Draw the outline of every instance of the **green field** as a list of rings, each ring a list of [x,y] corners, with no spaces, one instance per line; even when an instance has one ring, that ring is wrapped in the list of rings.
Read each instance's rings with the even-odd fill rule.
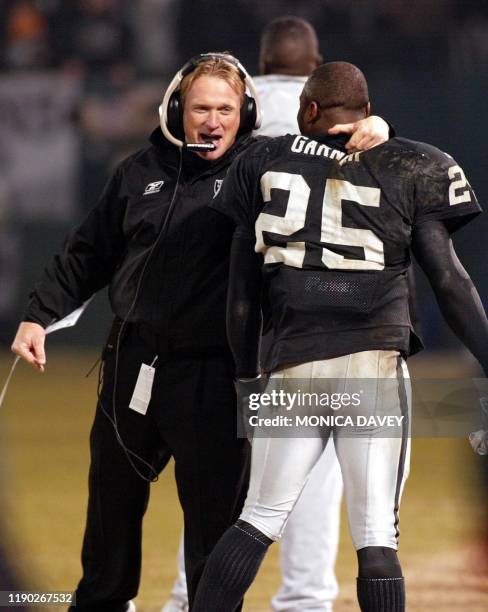
[[[50,351],[46,373],[42,376],[20,363],[0,415],[1,473],[3,497],[2,522],[14,561],[25,581],[26,588],[44,590],[73,590],[80,575],[79,557],[86,504],[88,456],[88,434],[95,407],[96,373],[87,380],[84,376],[97,356],[91,351]],[[401,513],[401,557],[409,583],[409,610],[428,610],[435,606],[436,612],[452,610],[475,612],[488,609],[488,581],[480,544],[486,541],[486,510],[482,498],[483,484],[477,468],[479,463],[465,440],[447,439],[422,439],[413,442],[411,475],[406,487]],[[175,489],[172,465],[154,486],[144,532],[143,580],[137,601],[138,610],[150,612],[158,610],[169,592],[175,571],[175,558],[182,520]],[[358,609],[354,602],[355,558],[343,519],[341,534],[341,546],[337,570],[342,589],[336,612]],[[277,547],[273,548],[248,597],[245,609],[249,611],[269,610],[268,600],[279,582]],[[11,358],[5,350],[0,356],[0,383],[7,376]],[[426,367],[423,361],[420,366],[413,365],[413,370]]]

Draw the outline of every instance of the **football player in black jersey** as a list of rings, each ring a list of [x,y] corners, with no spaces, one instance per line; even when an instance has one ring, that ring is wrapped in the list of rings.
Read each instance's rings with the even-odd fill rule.
[[[412,251],[428,278],[447,322],[488,373],[488,321],[475,287],[457,257],[449,235],[481,212],[477,200],[460,166],[448,155],[431,146],[398,137],[361,154],[347,155],[344,137],[326,134],[332,124],[355,121],[370,114],[367,83],[361,71],[349,63],[337,62],[320,65],[309,78],[300,97],[299,124],[303,136],[289,135],[257,143],[236,159],[227,175],[219,198],[213,205],[235,221],[228,306],[228,332],[239,376],[244,381],[257,377],[261,293],[269,299],[275,342],[263,370],[271,372],[271,382],[308,378],[311,390],[319,379],[331,392],[355,379],[389,380],[391,384],[373,398],[374,408],[398,416],[402,435],[395,437],[373,429],[355,437],[340,434],[339,427],[329,427],[321,438],[254,437],[251,482],[241,519],[222,536],[206,566],[193,609],[197,612],[232,612],[252,582],[269,545],[278,538],[311,470],[332,434],[343,474],[351,534],[358,558],[357,592],[361,610],[369,612],[401,612],[406,609],[404,580],[397,556],[398,506],[409,463],[409,386],[405,358],[421,347],[409,319],[407,275]]]

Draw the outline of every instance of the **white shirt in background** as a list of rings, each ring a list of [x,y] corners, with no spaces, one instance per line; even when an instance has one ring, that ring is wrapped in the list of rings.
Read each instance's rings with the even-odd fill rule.
[[[263,116],[261,128],[254,133],[256,134],[274,137],[283,135],[287,133],[299,133],[296,116],[299,108],[299,97],[307,80],[307,76],[293,76],[274,74],[252,77],[260,99]]]

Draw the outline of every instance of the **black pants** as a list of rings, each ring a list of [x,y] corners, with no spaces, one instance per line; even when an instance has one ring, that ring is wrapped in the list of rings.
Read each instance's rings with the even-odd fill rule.
[[[136,596],[140,580],[142,519],[148,504],[150,485],[139,476],[130,464],[125,452],[117,441],[113,426],[104,411],[117,421],[118,431],[126,447],[154,466],[155,471],[159,473],[173,455],[179,497],[184,513],[185,565],[191,606],[207,557],[222,534],[238,517],[247,491],[249,447],[248,441],[236,438],[236,403],[232,379],[232,359],[226,349],[194,351],[190,354],[172,351],[160,345],[158,338],[144,331],[141,327],[131,326],[122,342],[119,353],[114,416],[113,397],[115,356],[113,351],[106,354],[104,366],[104,381],[91,434],[91,458],[87,522],[82,553],[83,575],[76,592],[76,608],[107,612],[118,612],[125,609],[125,603]],[[141,415],[128,407],[142,362],[150,365],[157,354],[158,358],[150,405],[146,415]],[[129,455],[139,471],[150,477],[150,470],[136,458]]]

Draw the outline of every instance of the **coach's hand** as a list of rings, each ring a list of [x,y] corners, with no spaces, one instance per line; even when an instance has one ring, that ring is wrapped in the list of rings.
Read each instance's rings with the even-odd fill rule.
[[[346,149],[351,153],[367,150],[385,142],[389,139],[389,135],[390,127],[386,121],[380,117],[374,115],[353,123],[343,124],[337,124],[328,130],[328,134],[335,135],[342,133],[349,134],[352,136],[346,144]]]
[[[41,372],[44,372],[44,368],[46,361],[44,346],[46,333],[44,328],[40,324],[29,322],[22,322],[19,327],[11,348],[12,351]]]

